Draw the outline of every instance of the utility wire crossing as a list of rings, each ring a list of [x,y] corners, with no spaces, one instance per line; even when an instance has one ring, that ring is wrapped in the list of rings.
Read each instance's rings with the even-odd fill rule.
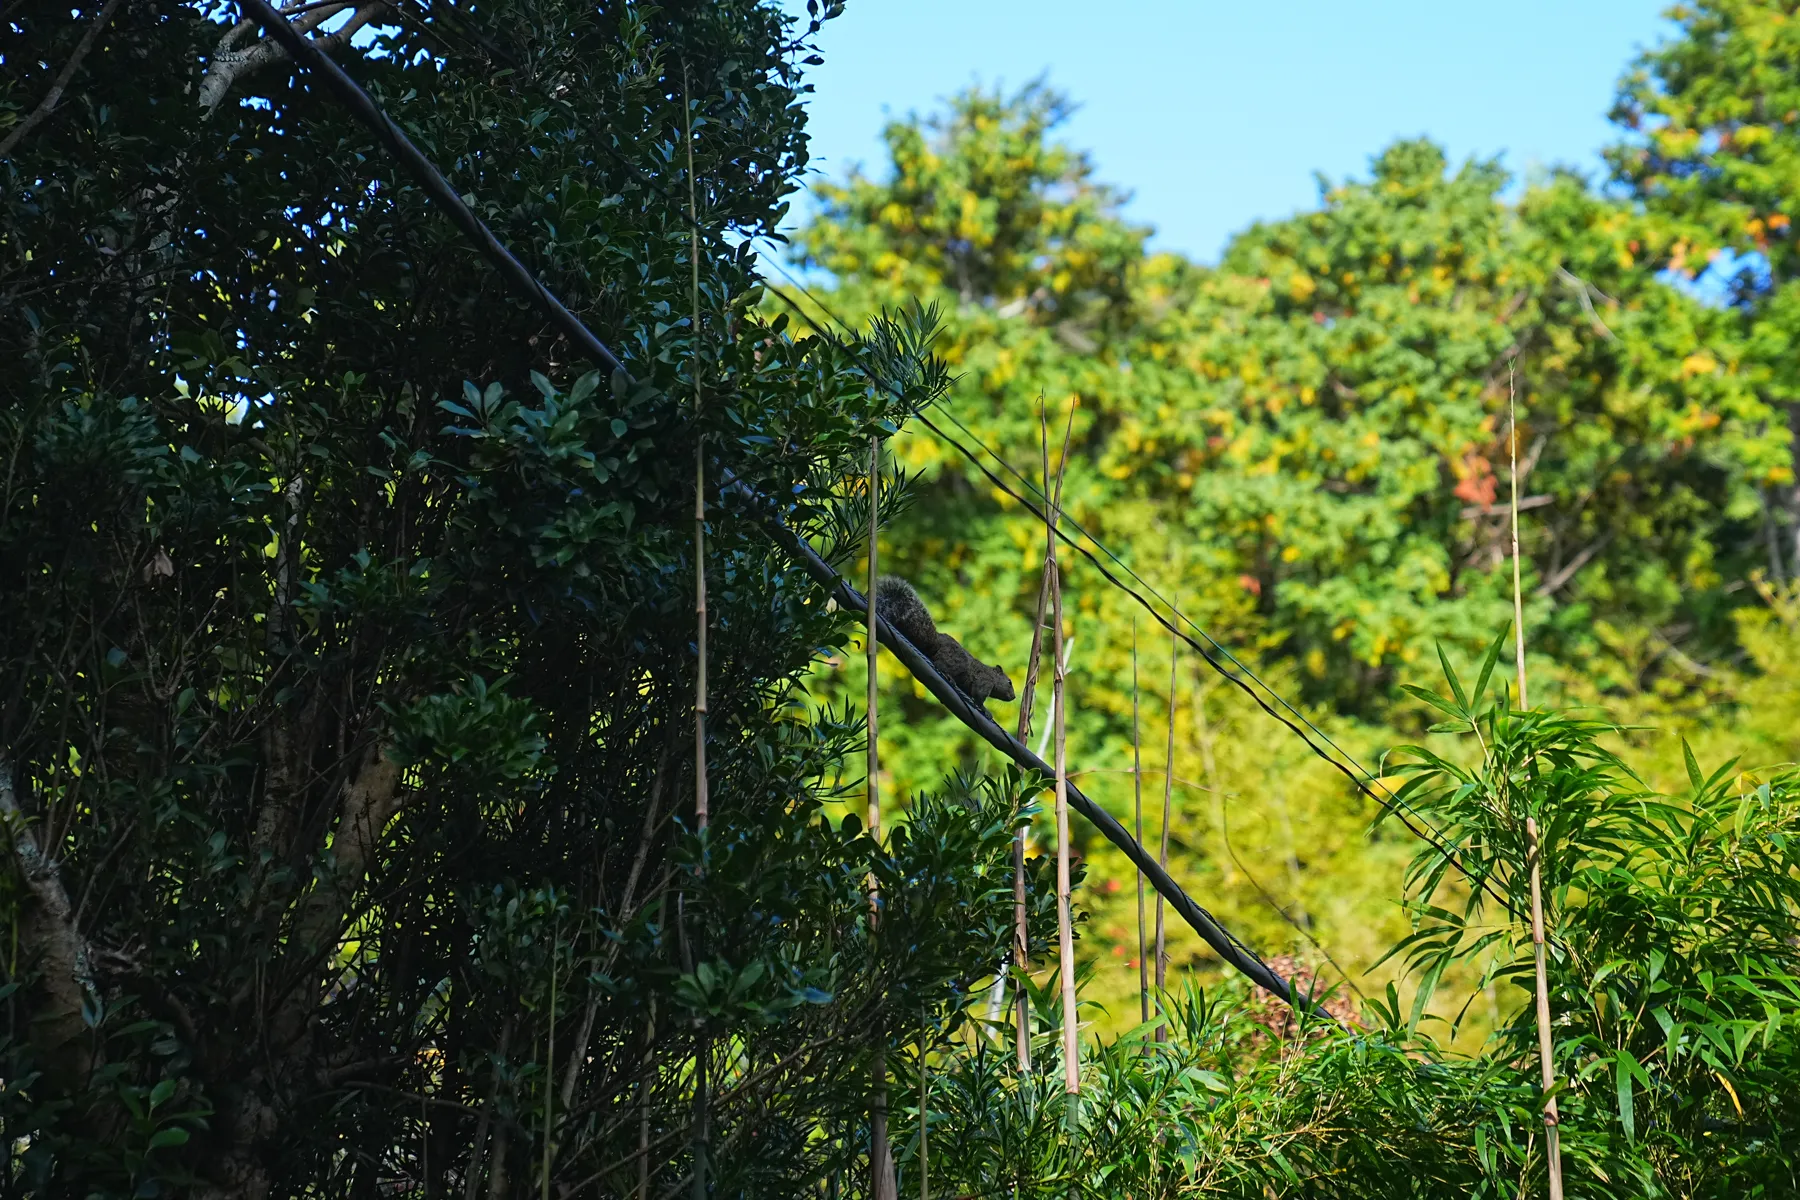
[[[1040,508],[993,473],[978,456],[921,412],[917,419],[975,466],[992,484],[1048,526],[1054,527],[1058,538],[1090,562],[1108,583],[1132,598],[1162,626],[1194,649],[1215,672],[1238,688],[1266,714],[1281,723],[1321,759],[1343,775],[1356,790],[1401,822],[1407,830],[1431,847],[1470,883],[1512,912],[1511,902],[1492,888],[1485,876],[1470,872],[1444,840],[1443,835],[1410,805],[1371,786],[1376,777],[1284,697],[1177,607],[1148,586],[1126,562],[1066,514],[1052,526]],[[1090,541],[1122,570],[1164,604],[1176,618],[1199,632],[1208,645],[1202,645],[1165,616],[1143,595],[1119,579],[1079,539]],[[766,284],[815,334],[842,348],[840,341],[778,287]],[[1328,753],[1293,720],[1279,712],[1244,680],[1247,676],[1351,765]],[[850,326],[783,268],[778,267],[816,306],[848,333]],[[1041,499],[1042,491],[989,447],[981,448]],[[953,414],[940,410],[973,439],[982,444]],[[898,396],[895,386],[869,371],[870,377]],[[1080,538],[1071,536],[1061,528],[1064,520],[1074,527]],[[1214,653],[1230,661],[1238,670],[1229,670]]]
[[[246,12],[299,63],[324,82],[329,91],[380,138],[441,208],[509,282],[588,355],[630,378],[619,358],[500,242],[455,191],[441,173],[353,79],[264,0],[238,0]],[[1195,901],[1111,815],[1071,785],[1068,800],[1135,863],[1170,904],[1220,957],[1268,992],[1301,1012],[1332,1020],[1322,1007],[1293,987]],[[927,657],[878,616],[879,637],[952,714],[1019,765],[1048,775],[1052,769],[939,674]],[[743,482],[731,477],[726,486],[764,511],[763,527],[819,582],[832,589],[841,605],[866,614],[867,602],[812,547],[778,519],[767,518],[773,503]],[[808,319],[820,336],[831,336]]]

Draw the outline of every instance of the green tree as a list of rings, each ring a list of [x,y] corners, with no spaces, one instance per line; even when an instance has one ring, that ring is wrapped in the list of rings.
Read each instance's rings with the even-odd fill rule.
[[[1428,143],[1401,143],[1377,157],[1369,182],[1323,183],[1320,210],[1245,231],[1213,271],[1142,251],[1143,233],[1119,219],[1116,193],[1094,183],[1084,158],[1051,139],[1065,104],[1037,86],[1010,99],[976,91],[957,98],[948,117],[891,125],[892,182],[856,178],[822,190],[822,213],[796,240],[808,262],[837,276],[832,305],[854,319],[924,289],[951,306],[945,357],[963,372],[951,409],[1016,465],[1036,463],[1038,398],[1055,410],[1080,397],[1071,510],[1104,538],[1140,545],[1148,570],[1206,620],[1298,663],[1320,696],[1359,707],[1385,696],[1394,672],[1446,638],[1474,650],[1506,606],[1502,574],[1509,370],[1516,369],[1529,550],[1538,578],[1534,645],[1585,669],[1603,649],[1595,625],[1686,625],[1689,645],[1704,659],[1730,639],[1718,589],[1739,578],[1756,547],[1759,483],[1786,458],[1768,406],[1740,365],[1746,350],[1731,320],[1649,277],[1643,243],[1671,236],[1559,174],[1512,206],[1499,199],[1508,178],[1491,163],[1451,171]],[[914,516],[925,570],[953,566],[962,590],[1030,595],[1028,581],[991,575],[1027,539],[1005,506],[984,502],[993,489],[939,445],[905,451],[933,484]],[[1008,533],[977,534],[990,513]]]
[[[887,847],[816,818],[822,786],[861,735],[853,713],[805,721],[796,688],[818,647],[844,643],[852,629],[721,483],[727,473],[773,497],[798,531],[830,540],[870,433],[932,398],[934,373],[894,335],[839,351],[761,320],[750,235],[771,232],[805,162],[799,72],[809,28],[753,0],[674,10],[551,3],[393,9],[341,56],[497,231],[624,358],[632,377],[593,371],[535,308],[516,299],[371,135],[284,60],[238,75],[210,118],[195,104],[200,73],[240,39],[210,8],[172,3],[15,8],[0,36],[0,112],[30,113],[69,64],[66,98],[0,160],[0,605],[0,803],[8,836],[1,1108],[8,1196],[466,1195],[670,1191],[703,1171],[719,1194],[796,1194],[863,1153],[870,1049],[928,1012],[952,1012],[1009,938],[1010,790],[958,784]],[[694,447],[708,460],[711,828],[695,832]],[[879,936],[871,940],[864,880],[873,874],[886,896]],[[688,184],[698,191],[700,262],[689,259]],[[869,373],[910,380],[901,397],[866,386]]]
[[[1795,857],[1800,783],[1791,767],[1747,772],[1729,761],[1706,775],[1689,752],[1678,791],[1657,793],[1601,741],[1609,726],[1561,711],[1512,709],[1494,667],[1504,634],[1472,678],[1450,674],[1443,693],[1416,692],[1439,720],[1428,743],[1395,750],[1397,792],[1446,830],[1450,849],[1486,887],[1466,888],[1436,848],[1421,848],[1407,879],[1416,928],[1393,947],[1410,976],[1363,1002],[1356,1026],[1303,1023],[1231,983],[1203,992],[1190,986],[1167,1007],[1172,1037],[1155,1042],[1147,1025],[1088,1052],[1080,1107],[1067,1104],[1048,1036],[1037,1070],[1024,1076],[993,1046],[947,1044],[930,1066],[931,1172],[940,1185],[974,1190],[999,1178],[1023,1196],[1243,1197],[1324,1192],[1361,1199],[1544,1194],[1544,1160],[1524,821],[1541,825],[1553,1051],[1558,1066],[1566,1194],[1585,1198],[1787,1196],[1796,1190],[1795,1021],[1800,1014],[1800,889]],[[1451,1052],[1429,1012],[1452,991],[1452,1030],[1481,999],[1483,982],[1506,988],[1510,1015],[1474,1053]],[[1458,964],[1476,986],[1449,985]]]
[[[1612,117],[1626,135],[1608,154],[1616,178],[1672,231],[1662,244],[1647,248],[1651,263],[1690,278],[1710,271],[1740,317],[1745,381],[1773,409],[1772,434],[1800,456],[1800,383],[1790,350],[1800,323],[1800,257],[1796,256],[1792,209],[1800,177],[1800,36],[1795,5],[1784,0],[1697,0],[1670,8],[1676,34],[1643,55],[1621,84]],[[1778,582],[1800,574],[1800,491],[1792,457],[1767,464],[1758,476],[1767,571]]]
[[[960,376],[931,418],[958,439],[984,442],[1035,479],[1044,406],[1053,456],[1075,400],[1067,510],[1285,694],[1305,697],[1323,730],[1359,754],[1390,740],[1374,723],[1416,719],[1393,705],[1395,683],[1445,647],[1472,658],[1510,614],[1508,404],[1517,405],[1529,635],[1536,668],[1581,700],[1688,702],[1696,715],[1736,693],[1713,669],[1740,651],[1733,611],[1753,596],[1745,574],[1761,560],[1759,489],[1789,453],[1736,318],[1656,279],[1651,266],[1678,234],[1561,172],[1506,200],[1507,175],[1491,162],[1451,167],[1435,145],[1405,141],[1376,156],[1368,179],[1322,183],[1318,209],[1244,231],[1214,269],[1152,252],[1081,154],[1057,140],[1065,102],[1036,84],[1011,97],[978,90],[955,98],[946,114],[889,125],[890,180],[859,175],[820,189],[821,211],[795,238],[800,256],[832,277],[824,303],[853,325],[909,297],[938,301],[947,315],[939,352]],[[1403,845],[1361,833],[1376,812],[1251,703],[1186,653],[1178,689],[1176,852],[1185,878],[1265,946],[1301,941],[1291,916],[1354,962],[1372,963],[1393,933]],[[1019,678],[1027,655],[1043,538],[1041,524],[945,443],[914,424],[893,447],[921,482],[911,507],[890,524],[882,562],[914,579],[942,625]],[[1073,640],[1071,754],[1116,813],[1130,813],[1131,604],[1077,560],[1067,570]],[[981,747],[896,680],[903,720],[884,725],[884,764],[902,790],[930,787],[947,756],[972,767]],[[1133,948],[1130,870],[1096,845],[1090,873],[1096,954]],[[1168,706],[1168,637],[1139,613],[1147,761],[1156,762]],[[823,696],[860,695],[860,663],[820,672]],[[1161,782],[1150,778],[1153,829]],[[1202,951],[1179,939],[1182,961]]]

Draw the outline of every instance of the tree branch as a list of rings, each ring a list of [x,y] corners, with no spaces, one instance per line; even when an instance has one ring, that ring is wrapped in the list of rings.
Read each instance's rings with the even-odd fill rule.
[[[237,47],[257,27],[254,21],[242,20],[222,37],[209,61],[199,89],[199,103],[208,115],[215,110],[238,80],[270,64],[291,57],[286,48],[272,38],[261,39],[243,50]],[[344,25],[331,33],[309,39],[321,50],[332,49],[346,42],[386,6],[386,0],[343,0],[339,2],[311,3],[301,0],[283,7],[280,12],[284,18],[293,17],[288,24],[303,36],[346,9],[354,8],[354,14]]]
[[[58,104],[68,84],[123,0],[108,0],[85,32],[68,61],[39,105],[0,142],[0,158],[8,157],[21,140],[52,113]]]
[[[1534,591],[1534,596],[1538,598],[1549,597],[1572,579],[1590,560],[1610,543],[1613,535],[1609,532],[1581,551],[1570,562],[1555,573]]]
[[[76,926],[70,901],[62,882],[58,863],[42,851],[16,799],[13,761],[0,756],[0,821],[5,825],[16,864],[31,899],[19,923],[20,940],[40,974],[44,1001],[29,1021],[30,1037],[43,1058],[47,1079],[55,1093],[71,1096],[85,1087],[95,1061],[85,1013],[88,1000],[96,991],[89,954]]]

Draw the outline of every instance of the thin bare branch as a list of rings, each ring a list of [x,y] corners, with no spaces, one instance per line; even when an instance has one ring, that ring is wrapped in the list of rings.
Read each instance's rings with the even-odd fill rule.
[[[124,0],[108,0],[84,33],[70,57],[37,107],[0,141],[0,158],[7,158],[25,137],[54,112],[73,76],[113,17]]]

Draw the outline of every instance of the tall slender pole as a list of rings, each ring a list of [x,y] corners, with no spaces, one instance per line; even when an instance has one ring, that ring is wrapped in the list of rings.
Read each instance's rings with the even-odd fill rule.
[[[1527,855],[1530,875],[1532,931],[1536,992],[1536,1011],[1541,1082],[1545,1094],[1544,1115],[1550,1200],[1562,1200],[1563,1186],[1560,1152],[1560,1128],[1558,1108],[1555,1098],[1550,1093],[1556,1084],[1551,1031],[1551,1011],[1548,993],[1544,918],[1541,891],[1540,852],[1537,821],[1528,817],[1526,821]]]
[[[929,1073],[930,1025],[928,1017],[921,1034],[919,1068],[919,1145],[920,1200],[929,1200],[929,1159],[928,1155],[929,1115]]]
[[[695,473],[695,548],[698,669],[696,679],[695,726],[695,828],[703,834],[709,826],[710,808],[706,747],[708,632],[705,544],[704,434],[700,422],[702,414],[699,261],[700,252],[691,100],[687,65],[683,63],[683,108],[689,201],[692,364],[696,434]],[[704,1200],[708,1192],[709,1099],[707,1073],[708,1039],[703,1026],[696,1037],[695,1066],[695,1108],[693,1193],[695,1200]]]
[[[1018,973],[1015,985],[1015,1049],[1018,1068],[1023,1075],[1031,1070],[1031,1023],[1030,1000],[1025,978],[1029,965],[1028,916],[1025,874],[1026,830],[1022,824],[1015,832],[1012,850],[1013,858],[1014,928],[1012,967]],[[1018,717],[1018,738],[1022,743],[1029,737],[1033,702],[1042,647],[1042,637],[1048,599],[1048,573],[1041,576],[1031,647]]]
[[[1052,617],[1054,758],[1055,780],[1055,811],[1057,846],[1057,905],[1062,1001],[1062,1029],[1065,1093],[1072,1097],[1080,1095],[1080,1075],[1076,990],[1071,905],[1071,876],[1066,747],[1066,666],[1063,653],[1064,639],[1062,594],[1055,540],[1051,538],[1049,569]],[[1052,521],[1060,519],[1052,501]]]
[[[1509,446],[1511,489],[1510,501],[1511,517],[1511,539],[1515,619],[1514,623],[1517,679],[1520,710],[1529,709],[1527,682],[1522,600],[1522,573],[1519,545],[1519,530],[1517,438],[1517,426],[1514,369],[1509,366]]]
[[[868,582],[868,629],[865,641],[867,676],[867,784],[868,824],[870,835],[879,842],[881,830],[881,816],[878,785],[879,760],[878,747],[878,692],[877,669],[878,661],[877,614],[878,550],[880,441],[873,434],[870,439],[869,473]]]
[[[1015,1049],[1018,1069],[1023,1075],[1031,1070],[1031,1007],[1025,975],[1029,967],[1028,916],[1025,877],[1025,827],[1016,830],[1013,844],[1014,890],[1014,936],[1012,962],[1017,975],[1015,986]],[[1050,584],[1047,557],[1040,575],[1040,586],[1035,612],[1032,637],[1018,714],[1017,737],[1023,744],[1029,737],[1041,658]],[[1051,494],[1046,413],[1040,397],[1040,442],[1043,485],[1046,497]],[[1054,527],[1046,520],[1046,537],[1054,542]]]
[[[1525,823],[1526,851],[1530,889],[1536,1013],[1541,1083],[1545,1096],[1543,1115],[1545,1125],[1549,1193],[1551,1200],[1563,1200],[1559,1112],[1554,1096],[1555,1076],[1547,970],[1545,928],[1542,897],[1539,827],[1535,818],[1528,816]],[[1511,531],[1515,617],[1515,651],[1520,710],[1529,708],[1522,598],[1522,573],[1519,545],[1519,517],[1518,436],[1514,368],[1509,367],[1509,448],[1511,483]]]
[[[1140,721],[1140,695],[1138,671],[1138,624],[1134,614],[1132,626],[1132,728],[1134,807],[1134,836],[1141,846],[1143,839],[1143,808]],[[1149,1019],[1149,991],[1146,937],[1146,909],[1145,882],[1141,866],[1136,871],[1137,931],[1137,958],[1139,979],[1140,1023],[1147,1023]]]
[[[1159,865],[1167,869],[1172,813],[1172,795],[1175,765],[1175,732],[1178,696],[1178,682],[1177,673],[1180,641],[1178,632],[1172,637],[1170,682],[1168,696],[1168,720],[1159,852]],[[1166,1018],[1157,1028],[1155,1037],[1158,1042],[1168,1042],[1169,1032],[1162,997],[1166,990],[1167,959],[1165,933],[1165,901],[1159,892],[1155,909],[1155,982],[1159,1010]]]
[[[877,661],[878,657],[878,615],[877,608],[880,445],[879,437],[871,434],[869,463],[868,594],[866,649],[867,683],[867,790],[869,835],[878,845],[881,837],[881,814],[879,794],[878,711]],[[871,1116],[871,1194],[875,1200],[896,1200],[897,1187],[889,1140],[887,1102],[888,1098],[885,1041],[878,1030],[873,1057],[874,1092]],[[870,895],[870,925],[872,934],[878,925],[879,899],[871,878]]]
[[[691,312],[693,347],[692,370],[694,390],[694,413],[697,433],[695,459],[695,548],[698,669],[696,679],[695,725],[695,756],[696,770],[695,811],[696,827],[702,831],[708,827],[710,812],[705,738],[708,697],[707,669],[708,649],[707,588],[705,570],[705,505],[704,438],[699,425],[703,405],[700,378],[699,248],[696,187],[694,175],[691,109],[688,101],[687,68],[683,66],[690,223]]]

